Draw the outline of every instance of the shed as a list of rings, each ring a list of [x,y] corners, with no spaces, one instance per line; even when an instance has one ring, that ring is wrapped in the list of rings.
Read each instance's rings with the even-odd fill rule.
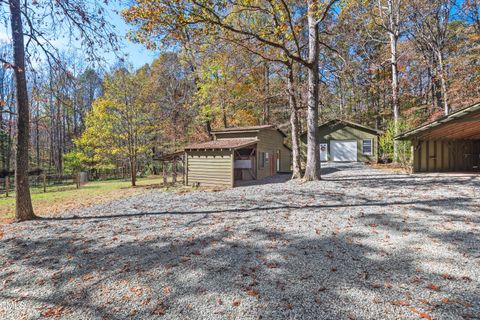
[[[270,125],[260,126],[227,128],[210,131],[214,140],[201,143],[196,143],[185,147],[186,159],[186,185],[215,186],[234,186],[240,181],[262,179],[279,173],[291,171],[291,149],[284,144],[285,134],[280,130]]]
[[[394,139],[401,140],[410,140],[412,143],[412,149],[413,159],[412,168],[413,172],[465,172],[478,171],[480,164],[480,103],[456,111],[448,115],[399,135]]]
[[[326,122],[318,127],[318,135],[321,161],[346,162],[376,162],[378,159],[378,138],[381,131],[355,123],[343,120],[336,119]],[[306,148],[307,138],[307,134],[305,133],[300,136],[303,143],[303,147]]]

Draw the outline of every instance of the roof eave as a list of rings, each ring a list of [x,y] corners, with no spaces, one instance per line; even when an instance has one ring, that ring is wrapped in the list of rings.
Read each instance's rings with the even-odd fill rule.
[[[454,112],[449,115],[444,116],[436,120],[426,124],[420,126],[404,133],[398,135],[394,137],[394,140],[412,140],[418,137],[418,135],[422,133],[445,123],[453,121],[457,119],[465,116],[473,112],[480,110],[480,103],[476,103],[468,107],[458,110]]]

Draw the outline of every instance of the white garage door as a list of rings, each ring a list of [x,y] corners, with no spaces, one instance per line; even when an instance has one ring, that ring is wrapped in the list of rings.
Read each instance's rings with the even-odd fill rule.
[[[357,140],[331,140],[330,143],[330,149],[333,162],[334,161],[346,161],[357,162]]]

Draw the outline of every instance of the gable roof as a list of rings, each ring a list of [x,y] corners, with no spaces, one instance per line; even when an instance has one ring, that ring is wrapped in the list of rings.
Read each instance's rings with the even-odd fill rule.
[[[217,149],[236,149],[241,148],[255,144],[259,141],[255,138],[236,138],[234,139],[222,139],[209,141],[200,143],[196,143],[186,146],[184,150],[201,149],[210,149],[208,150]]]
[[[475,104],[451,113],[438,119],[401,134],[395,137],[396,140],[410,140],[415,138],[452,140],[459,139],[480,139],[480,103]]]
[[[334,127],[335,125],[342,124],[346,126],[356,128],[362,131],[364,131],[377,135],[384,133],[380,130],[361,125],[357,123],[352,122],[345,120],[338,119],[334,119],[329,121],[318,126],[319,130],[320,128],[329,127]],[[307,132],[305,132],[300,136],[303,138],[307,136]]]
[[[258,132],[262,130],[269,129],[274,129],[281,133],[284,137],[288,136],[281,130],[277,128],[273,125],[259,125],[257,126],[252,126],[236,127],[222,128],[211,130],[211,132],[210,133],[214,135],[220,133],[237,133],[254,132]]]

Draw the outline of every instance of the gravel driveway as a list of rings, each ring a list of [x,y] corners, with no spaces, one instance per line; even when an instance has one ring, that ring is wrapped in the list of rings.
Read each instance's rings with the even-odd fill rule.
[[[64,213],[61,217],[5,226],[0,244],[0,319],[33,319],[47,317],[70,319],[348,319],[480,319],[480,176],[454,175],[400,175],[372,169],[361,164],[326,165],[323,181],[300,184],[280,175],[260,185],[242,187],[220,192],[198,192],[186,194],[164,193],[154,190],[109,204]]]

